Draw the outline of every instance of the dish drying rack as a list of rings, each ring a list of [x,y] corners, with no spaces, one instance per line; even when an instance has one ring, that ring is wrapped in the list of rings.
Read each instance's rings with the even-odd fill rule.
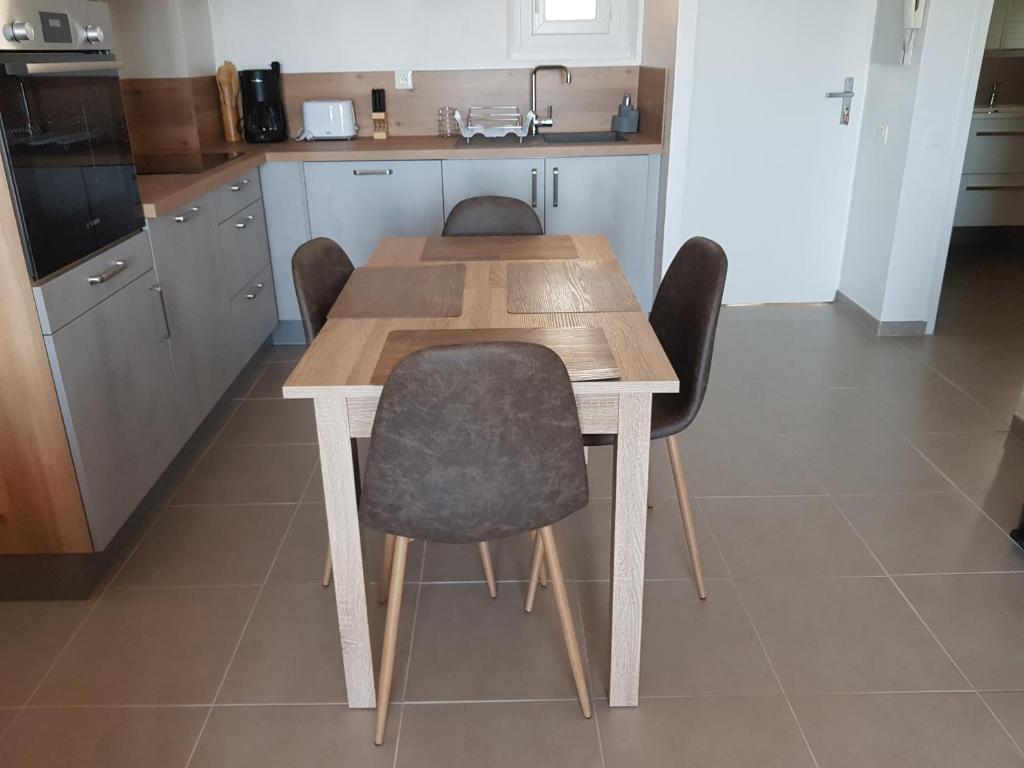
[[[470,107],[467,121],[458,109],[454,111],[454,118],[462,135],[468,143],[475,135],[481,135],[487,138],[503,138],[509,135],[517,136],[520,142],[527,136],[536,118],[534,111],[528,112],[525,119],[518,107],[493,106],[489,107]]]

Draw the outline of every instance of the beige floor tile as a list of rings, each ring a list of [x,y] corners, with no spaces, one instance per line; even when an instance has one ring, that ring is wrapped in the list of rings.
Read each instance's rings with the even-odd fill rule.
[[[218,446],[285,445],[302,444],[313,445],[317,443],[316,424],[312,400],[256,399],[242,402],[215,442]]]
[[[1016,528],[1021,514],[1021,502],[1024,497],[1024,443],[1016,436],[1003,432],[981,434],[917,434],[910,436],[913,443],[954,483],[977,503],[1005,530]]]
[[[793,697],[792,702],[798,718],[821,768],[866,768],[870,766],[899,766],[903,768],[1009,768],[1022,765],[1023,757],[974,693],[916,693],[902,694],[807,696]]]
[[[112,589],[105,594],[32,699],[34,705],[182,704],[212,703],[219,685],[257,595],[257,588],[146,588],[140,589]]]
[[[1017,742],[1018,746],[1024,747],[1024,692],[1016,691],[1012,692],[987,692],[980,695],[991,708],[996,716],[1013,739]]]
[[[347,701],[334,590],[315,585],[268,585],[262,593],[225,680],[218,704],[257,703],[339,703]],[[400,701],[408,658],[416,599],[416,586],[409,586],[405,591],[402,608],[403,618],[409,618],[400,627],[400,631],[392,701]],[[366,595],[375,670],[378,668],[387,606],[378,605],[375,588]]]
[[[896,581],[973,685],[980,690],[1024,689],[1024,659],[1020,652],[1020,639],[1024,634],[1024,574],[984,574],[974,575],[900,577]]]
[[[0,602],[0,702],[0,706],[20,706],[24,704],[92,606],[91,602],[56,601],[52,602]]]
[[[172,503],[176,505],[288,503],[299,502],[317,463],[318,451],[317,446],[271,446],[225,447],[214,446],[205,456],[175,496]]]
[[[433,701],[575,699],[575,692],[553,596],[548,589],[538,594],[532,615],[523,612],[526,587],[525,583],[506,583],[493,601],[478,584],[423,584],[416,615],[412,655],[405,699],[409,701]],[[578,614],[578,599],[574,583],[568,589],[574,612]]]
[[[803,455],[812,468],[816,478],[829,493],[932,492],[951,490],[949,483],[901,436],[873,434],[812,437],[793,437],[781,439],[789,442],[790,449]]]
[[[395,755],[395,735],[399,714],[397,708],[389,714],[388,738],[382,747],[374,747],[373,740],[375,712],[371,710],[351,710],[346,706],[300,706],[216,707],[210,717],[189,768],[273,768],[317,766],[358,766],[362,768],[391,768]]]
[[[282,388],[285,382],[295,367],[296,362],[271,362],[266,364],[259,377],[246,395],[248,399],[257,399],[267,398],[278,399],[282,398]]]
[[[693,579],[692,568],[678,505],[676,498],[655,498],[650,500],[654,506],[648,513],[645,558],[645,579]],[[591,499],[588,507],[570,517],[571,544],[577,580],[602,580],[610,578],[612,506],[610,499]],[[728,578],[729,574],[712,535],[709,521],[698,508],[695,513],[698,540],[706,578]]]
[[[400,768],[448,768],[454,766],[487,766],[491,768],[520,768],[525,765],[540,768],[588,768],[602,764],[595,723],[584,718],[577,702],[531,702],[479,704],[443,704],[407,705],[404,710],[397,764]]]
[[[941,573],[1024,570],[1024,554],[1014,542],[958,492],[933,494],[889,494],[836,496],[835,501],[878,558],[890,573]]]
[[[603,702],[597,705],[606,768],[620,768],[685,766],[691,768],[810,768],[813,763],[785,699],[780,696],[746,698],[730,697],[641,700],[640,707],[610,709]]]
[[[300,505],[279,553],[269,578],[269,583],[280,584],[320,584],[328,542],[325,506],[321,503]],[[362,528],[363,557],[365,578],[369,582],[376,582],[380,580],[383,549],[383,533]],[[408,582],[419,581],[424,546],[422,542],[414,541],[409,548],[406,576]]]
[[[245,398],[265,372],[268,364],[259,356],[251,361],[236,378],[226,391],[225,397],[233,399],[240,399]]]
[[[894,586],[886,578],[856,578],[850,579],[780,580],[741,580],[736,583],[787,693],[878,692],[886,691],[963,690],[968,686]]]
[[[984,407],[964,392],[936,375],[913,387],[877,389],[867,388],[861,390],[863,397],[889,423],[906,433],[919,432],[944,432],[989,431],[1001,429],[1005,426]]]
[[[50,768],[134,768],[141,765],[150,768],[180,768],[185,765],[208,712],[205,707],[121,708],[90,708],[50,708],[25,710],[7,735],[0,742],[0,765],[15,767]]]
[[[700,600],[691,581],[645,583],[640,697],[696,695],[754,695],[779,693],[779,689],[765,655],[732,583],[724,581],[708,582],[708,599]],[[588,582],[579,585],[596,696],[607,694],[609,654],[609,595],[607,582]]]
[[[169,507],[158,519],[129,560],[114,583],[118,586],[257,585],[263,584],[294,511],[293,505]]]
[[[883,573],[876,561],[828,497],[772,497],[741,499],[702,499],[699,503],[734,578],[795,576],[802,577],[875,575]]]
[[[426,545],[423,578],[424,582],[484,582],[484,577],[478,544],[444,544],[431,542]],[[489,542],[496,581],[525,581],[529,579],[533,552],[533,541],[528,533]],[[555,526],[556,540],[566,580],[575,578],[568,530],[569,520],[585,513],[583,509]]]

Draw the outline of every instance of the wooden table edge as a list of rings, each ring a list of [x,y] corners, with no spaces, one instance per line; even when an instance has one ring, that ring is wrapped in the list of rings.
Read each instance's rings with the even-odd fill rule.
[[[673,394],[679,392],[680,386],[678,380],[670,381],[637,381],[623,382],[620,380],[576,381],[572,384],[575,396],[592,396],[596,395],[615,396],[626,394]],[[317,399],[376,398],[380,397],[383,385],[359,385],[307,386],[291,386],[285,385],[282,389],[284,399]]]

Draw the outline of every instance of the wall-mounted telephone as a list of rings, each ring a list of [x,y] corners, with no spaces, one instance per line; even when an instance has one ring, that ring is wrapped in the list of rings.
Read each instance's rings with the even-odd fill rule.
[[[907,66],[911,63],[917,31],[923,27],[927,0],[904,0],[904,24],[905,30],[902,63]]]

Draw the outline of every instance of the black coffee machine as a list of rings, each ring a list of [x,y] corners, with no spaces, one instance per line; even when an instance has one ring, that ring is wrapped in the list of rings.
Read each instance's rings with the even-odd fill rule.
[[[253,143],[282,142],[288,139],[284,107],[281,94],[280,63],[275,61],[271,63],[271,69],[262,69],[240,70],[239,75],[242,103],[242,116],[240,122],[240,129],[246,142]]]

